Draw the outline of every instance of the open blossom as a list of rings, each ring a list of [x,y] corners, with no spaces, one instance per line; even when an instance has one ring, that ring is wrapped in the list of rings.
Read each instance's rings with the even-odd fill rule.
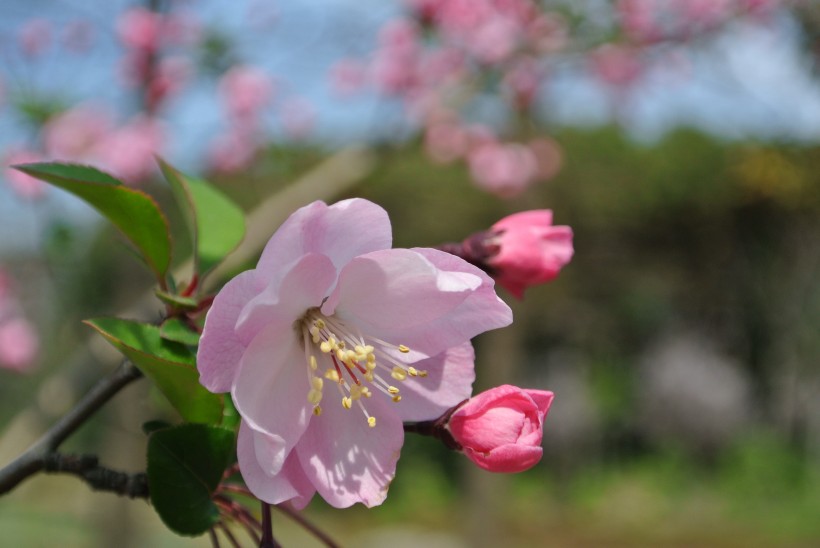
[[[226,284],[215,299],[205,323],[197,359],[201,383],[214,393],[230,391],[242,419],[236,453],[245,482],[256,496],[272,504],[290,500],[297,507],[304,507],[316,491],[333,506],[346,507],[360,501],[369,507],[383,502],[404,440],[403,421],[431,420],[469,396],[474,375],[471,336],[511,323],[511,311],[495,294],[492,280],[480,270],[452,255],[432,249],[390,249],[392,238],[387,212],[369,201],[354,198],[330,206],[318,201],[296,211],[270,239],[255,269],[244,272]]]
[[[494,251],[486,260],[499,284],[520,298],[527,287],[547,282],[555,278],[563,266],[567,264],[573,256],[572,229],[567,226],[552,226],[552,210],[533,210],[517,213],[506,217],[493,225],[485,244],[493,247]]]
[[[446,427],[465,455],[483,469],[494,472],[521,472],[534,466],[541,458],[543,451],[541,447],[543,432],[543,423],[553,399],[553,393],[548,391],[524,389],[509,385],[503,385],[484,392],[470,399],[452,413]]]

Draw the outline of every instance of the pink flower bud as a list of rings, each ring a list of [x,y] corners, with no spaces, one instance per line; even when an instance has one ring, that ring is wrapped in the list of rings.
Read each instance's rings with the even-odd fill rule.
[[[470,399],[456,410],[450,417],[447,428],[466,456],[483,469],[493,472],[521,472],[534,466],[541,458],[543,450],[540,446],[543,434],[543,423],[553,399],[553,392],[524,389],[509,385],[503,385],[484,392]]]
[[[555,278],[563,266],[567,264],[573,256],[572,229],[567,226],[552,226],[552,210],[533,210],[518,213],[505,217],[492,226],[488,240],[484,245],[498,250],[489,256],[485,263],[493,269],[493,275],[497,282],[517,297],[522,298],[525,288],[547,282]]]
[[[21,318],[13,318],[0,323],[0,367],[19,372],[24,372],[29,370],[34,366],[39,348],[39,340],[35,331],[29,322]]]

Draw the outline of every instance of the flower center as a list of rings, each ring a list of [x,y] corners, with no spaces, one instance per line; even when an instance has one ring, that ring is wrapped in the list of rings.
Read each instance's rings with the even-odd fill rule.
[[[350,409],[355,405],[362,411],[370,427],[375,427],[377,418],[368,412],[363,401],[373,396],[373,390],[383,393],[397,403],[401,400],[400,389],[386,379],[402,382],[409,377],[427,377],[427,371],[417,369],[393,358],[387,349],[406,354],[411,350],[406,346],[392,344],[377,338],[363,335],[358,328],[332,316],[324,316],[318,308],[311,308],[298,324],[303,337],[305,354],[307,359],[307,373],[310,387],[307,397],[313,408],[314,415],[318,416],[322,413],[321,403],[326,380],[335,384],[340,395],[342,408]]]

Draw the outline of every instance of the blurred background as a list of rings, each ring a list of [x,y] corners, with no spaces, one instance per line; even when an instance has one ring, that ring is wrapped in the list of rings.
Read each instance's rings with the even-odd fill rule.
[[[611,1],[460,0],[162,1],[5,0],[0,11],[0,151],[4,166],[43,159],[93,163],[153,195],[169,214],[181,263],[189,246],[179,214],[157,172],[153,154],[216,183],[250,212],[260,203],[287,202],[291,210],[311,200],[362,196],[383,205],[392,218],[396,246],[430,246],[463,238],[518,210],[552,208],[556,223],[574,228],[575,257],[554,282],[530,289],[521,301],[499,290],[515,313],[514,327],[477,338],[477,390],[504,383],[553,390],[557,396],[544,427],[545,458],[534,469],[516,476],[488,475],[433,440],[409,436],[386,504],[376,509],[335,510],[316,499],[306,513],[344,546],[653,546],[817,546],[820,542],[820,88],[820,5],[811,0],[633,0]],[[136,269],[126,245],[90,207],[7,168],[0,184],[0,466],[13,459],[117,361],[79,320],[116,314],[153,320],[162,307],[146,298],[152,277]],[[209,546],[207,538],[183,539],[166,530],[146,503],[93,493],[74,478],[39,475],[0,500],[0,528],[9,546]],[[143,421],[175,417],[159,395],[141,382],[120,394],[66,444],[66,450],[100,454],[103,463],[129,472],[145,469]],[[275,532],[285,546],[311,546],[314,540],[284,517],[275,516]],[[271,218],[268,234],[282,221]]]

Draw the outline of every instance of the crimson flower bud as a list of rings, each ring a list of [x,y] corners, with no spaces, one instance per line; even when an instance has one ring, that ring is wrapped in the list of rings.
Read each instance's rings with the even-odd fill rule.
[[[485,260],[498,284],[520,299],[527,287],[550,281],[556,277],[563,266],[567,264],[573,256],[572,229],[567,226],[552,226],[552,210],[532,210],[518,213],[508,216],[495,223],[486,234],[484,248],[492,247],[494,251]]]
[[[445,427],[466,456],[483,469],[493,472],[521,472],[534,466],[541,458],[543,450],[540,446],[543,434],[543,423],[553,398],[553,393],[549,391],[523,389],[509,385],[503,385],[484,392],[468,400],[452,412]]]

